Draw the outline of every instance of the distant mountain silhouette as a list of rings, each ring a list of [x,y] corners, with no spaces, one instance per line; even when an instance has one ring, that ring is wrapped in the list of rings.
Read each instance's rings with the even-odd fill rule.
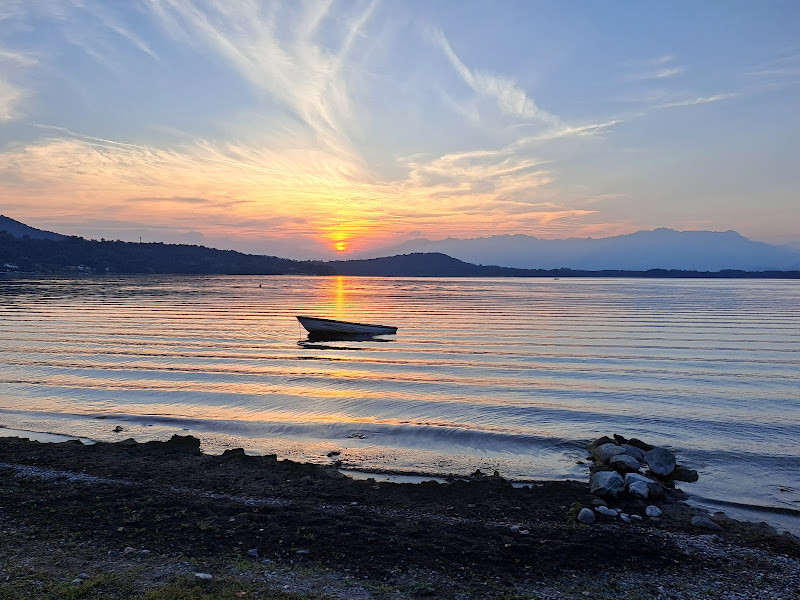
[[[471,263],[497,265],[527,269],[555,269],[563,267],[580,270],[624,270],[645,271],[651,269],[666,269],[712,271],[731,269],[751,271],[800,269],[800,253],[764,243],[750,240],[735,232],[683,231],[663,228],[606,238],[576,238],[549,240],[523,235],[505,235],[468,239],[449,238],[438,241],[419,239],[361,254],[357,258],[426,252],[439,252]]]
[[[369,259],[329,261],[299,261],[271,256],[261,256],[184,244],[142,243],[85,239],[77,236],[66,236],[38,230],[6,217],[0,217],[0,271],[8,273],[89,274],[119,273],[142,274],[228,274],[269,275],[288,274],[421,277],[708,277],[726,278],[747,277],[800,279],[800,270],[765,270],[756,273],[737,270],[721,270],[714,272],[692,270],[642,269],[636,270],[614,269],[575,269],[567,268],[533,269],[477,265],[440,253],[414,253]],[[669,229],[642,233],[670,232]],[[515,238],[521,236],[495,236],[501,238]],[[594,242],[603,240],[582,240]]]
[[[61,240],[67,236],[34,228],[8,217],[0,214],[0,231],[4,231],[17,238],[22,238],[27,235],[30,239],[42,239]]]

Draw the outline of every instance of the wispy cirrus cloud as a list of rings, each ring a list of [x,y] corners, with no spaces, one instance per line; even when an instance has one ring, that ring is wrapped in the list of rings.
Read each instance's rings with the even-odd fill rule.
[[[0,79],[0,123],[14,119],[20,115],[20,107],[27,95],[24,90],[1,78]]]
[[[672,102],[668,102],[658,105],[657,108],[668,108],[692,106],[696,105],[707,104],[726,100],[740,96],[741,93],[722,93],[709,96],[700,96]]]
[[[442,30],[434,27],[431,34],[433,40],[441,49],[454,69],[464,82],[478,95],[485,98],[491,99],[504,114],[519,118],[537,120],[547,124],[556,125],[559,121],[558,117],[540,108],[514,80],[508,78],[483,71],[470,69],[460,58],[456,53]]]
[[[28,91],[13,83],[9,78],[14,70],[32,67],[37,64],[37,58],[27,53],[0,48],[0,123],[20,117],[22,113],[21,106],[29,95]]]
[[[676,57],[671,54],[666,54],[656,58],[641,60],[627,61],[622,65],[625,70],[630,71],[621,78],[625,81],[637,81],[660,80],[672,78],[682,74],[686,72],[686,68],[674,64]]]
[[[348,60],[376,7],[376,3],[354,5],[352,14],[330,18],[331,1],[311,5],[288,3],[233,3],[210,0],[194,2],[187,0],[147,0],[146,5],[162,28],[176,41],[187,45],[199,52],[227,62],[255,89],[280,102],[326,144],[341,151],[349,149],[348,129],[353,115],[347,69]]]

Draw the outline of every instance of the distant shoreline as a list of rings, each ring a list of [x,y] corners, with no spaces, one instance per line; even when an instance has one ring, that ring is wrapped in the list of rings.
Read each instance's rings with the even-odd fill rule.
[[[31,278],[52,278],[75,279],[112,277],[185,276],[207,277],[212,276],[240,276],[244,277],[265,276],[362,277],[402,278],[407,277],[434,278],[483,278],[498,279],[502,278],[561,279],[590,279],[594,278],[639,279],[766,279],[789,280],[800,279],[800,271],[750,271],[724,270],[716,272],[656,269],[645,271],[606,270],[591,271],[565,269],[561,270],[544,270],[540,272],[520,274],[424,274],[407,273],[395,274],[373,272],[365,273],[339,272],[324,274],[298,273],[195,273],[173,272],[148,273],[126,272],[89,273],[85,272],[67,273],[0,271],[0,278],[10,279]],[[506,267],[485,267],[490,268],[508,269]]]

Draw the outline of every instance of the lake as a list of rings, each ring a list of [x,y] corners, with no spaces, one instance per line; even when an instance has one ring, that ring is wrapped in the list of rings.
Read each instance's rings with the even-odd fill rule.
[[[538,479],[588,479],[586,443],[599,435],[619,434],[674,448],[681,463],[700,472],[700,482],[680,485],[697,504],[800,532],[800,282],[788,280],[508,279],[310,277],[290,276],[134,276],[126,277],[8,279],[0,281],[0,423],[8,434],[19,430],[110,441],[133,437],[141,441],[188,433],[199,438],[207,452],[242,446],[250,452],[324,463],[341,460],[343,468],[357,472],[424,476],[467,475],[479,468],[522,483]],[[309,342],[294,315],[309,315],[399,326],[398,334],[364,341]]]

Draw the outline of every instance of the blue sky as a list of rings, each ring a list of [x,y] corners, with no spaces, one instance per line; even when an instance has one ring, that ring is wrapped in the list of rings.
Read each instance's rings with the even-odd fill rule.
[[[551,238],[602,237],[651,228],[735,230],[756,240],[800,246],[800,111],[800,2],[611,2],[459,1],[237,2],[233,0],[4,0],[0,5],[0,212],[36,227],[93,238],[179,242],[304,258],[322,258],[423,236],[431,239],[521,233]]]

